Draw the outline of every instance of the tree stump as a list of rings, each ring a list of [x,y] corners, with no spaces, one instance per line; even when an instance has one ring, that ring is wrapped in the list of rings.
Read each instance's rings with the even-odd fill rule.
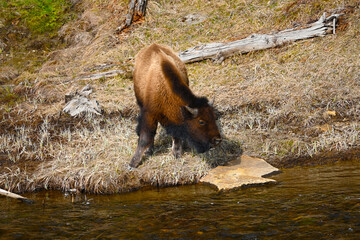
[[[129,28],[132,23],[137,21],[145,17],[148,0],[130,0],[129,6],[129,10],[128,14],[127,14],[123,24],[119,27],[116,30],[117,33],[119,33],[123,31],[125,29]]]

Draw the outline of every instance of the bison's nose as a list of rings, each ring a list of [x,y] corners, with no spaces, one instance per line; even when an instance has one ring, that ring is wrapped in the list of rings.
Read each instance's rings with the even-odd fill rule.
[[[213,141],[211,142],[214,147],[221,143],[222,140],[221,137],[215,137],[211,140]]]

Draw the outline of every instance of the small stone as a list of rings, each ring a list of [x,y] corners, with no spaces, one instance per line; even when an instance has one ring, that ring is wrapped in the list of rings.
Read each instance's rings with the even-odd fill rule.
[[[202,22],[205,21],[206,18],[207,17],[199,14],[191,14],[184,16],[181,20],[181,21],[187,23],[185,24],[192,25],[197,24]]]
[[[336,111],[326,111],[323,113],[323,117],[326,119],[333,117],[336,117],[337,115]]]

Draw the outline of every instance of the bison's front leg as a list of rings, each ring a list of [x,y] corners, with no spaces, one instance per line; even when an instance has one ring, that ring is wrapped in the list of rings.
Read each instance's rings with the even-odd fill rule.
[[[157,122],[152,119],[150,115],[145,114],[141,114],[139,118],[138,129],[137,129],[139,137],[136,151],[130,163],[130,167],[134,167],[134,168],[138,167],[142,159],[143,154],[147,149],[152,152],[152,148],[154,143],[154,137],[156,133],[157,123]]]
[[[177,138],[173,137],[172,140],[172,152],[175,157],[176,158],[180,158],[183,152],[183,144],[181,139],[179,138]]]

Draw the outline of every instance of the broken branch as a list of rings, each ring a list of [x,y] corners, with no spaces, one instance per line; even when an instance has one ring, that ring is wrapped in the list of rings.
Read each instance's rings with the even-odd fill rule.
[[[14,193],[12,193],[3,189],[0,189],[0,195],[1,195],[12,198],[20,200],[27,203],[34,203],[32,202],[34,201],[29,199]]]

